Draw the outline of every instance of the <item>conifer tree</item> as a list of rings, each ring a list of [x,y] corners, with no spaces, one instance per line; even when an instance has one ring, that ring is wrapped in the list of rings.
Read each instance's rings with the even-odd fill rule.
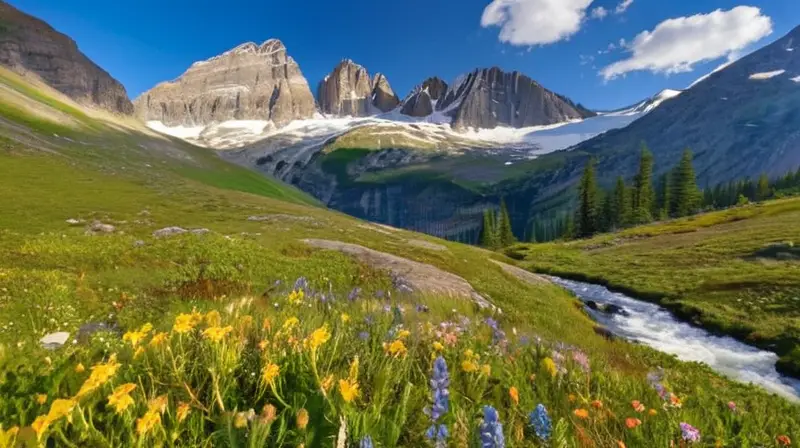
[[[643,142],[642,147],[639,171],[635,178],[634,187],[633,212],[634,224],[640,224],[652,221],[652,212],[655,199],[655,194],[652,183],[653,167],[653,155]]]
[[[695,174],[692,163],[692,154],[690,150],[686,149],[679,164],[674,171],[674,177],[673,198],[675,206],[674,211],[674,215],[678,217],[686,216],[696,213],[700,207],[701,196],[696,181]]]
[[[595,173],[595,162],[594,158],[590,158],[587,163],[579,186],[579,206],[576,215],[576,235],[579,237],[590,237],[598,231],[599,218],[598,220],[599,208],[598,194]]]
[[[498,247],[497,234],[495,227],[495,214],[493,210],[486,209],[488,210],[484,210],[483,219],[483,224],[480,236],[480,246],[490,249],[495,249]]]
[[[631,213],[631,205],[629,192],[622,176],[619,176],[612,194],[613,198],[613,215],[612,224],[614,228],[622,228],[628,224]]]
[[[670,178],[672,177],[672,173],[665,173],[660,177],[657,192],[657,204],[655,212],[659,219],[667,219],[671,214],[672,203],[671,198],[671,185]]]
[[[770,187],[769,180],[766,174],[761,174],[758,184],[757,188],[756,199],[758,201],[762,201],[768,199],[771,195],[771,191]]]
[[[510,216],[505,201],[501,199],[500,213],[497,222],[497,227],[496,234],[500,247],[507,247],[517,242],[517,240],[513,233],[511,223]]]

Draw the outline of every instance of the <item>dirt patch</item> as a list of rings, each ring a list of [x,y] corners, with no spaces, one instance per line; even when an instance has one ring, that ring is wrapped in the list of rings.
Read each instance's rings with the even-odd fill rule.
[[[375,268],[388,270],[396,283],[409,286],[413,291],[455,297],[467,298],[471,300],[482,309],[500,310],[476,292],[466,280],[459,276],[442,270],[432,265],[421,263],[354,244],[335,241],[312,239],[306,239],[302,242],[314,247],[322,249],[339,251],[354,257],[366,264]]]
[[[549,283],[549,281],[543,277],[515,266],[510,265],[505,263],[494,260],[489,260],[502,268],[503,271],[515,277],[524,282],[532,284],[542,284]]]
[[[437,251],[448,251],[447,247],[443,245],[429,242],[423,240],[414,239],[410,240],[406,240],[408,245],[430,250]]]

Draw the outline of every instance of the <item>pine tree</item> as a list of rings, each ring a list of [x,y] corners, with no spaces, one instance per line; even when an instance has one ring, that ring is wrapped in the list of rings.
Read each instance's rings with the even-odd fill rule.
[[[762,201],[768,199],[771,195],[771,191],[770,187],[769,180],[766,174],[761,174],[758,184],[757,188],[756,199],[758,201]]]
[[[653,163],[653,156],[644,143],[642,147],[639,171],[635,178],[634,186],[633,217],[636,224],[646,223],[652,221],[652,212],[655,199],[655,193],[652,185]]]
[[[613,197],[613,207],[612,228],[622,228],[629,224],[629,222],[631,215],[631,204],[629,190],[625,184],[623,177],[619,176],[617,180],[615,188],[612,195]]]
[[[678,217],[687,216],[695,213],[699,210],[701,198],[699,190],[696,181],[694,169],[692,163],[692,154],[690,150],[686,149],[679,164],[674,171],[674,177],[673,198],[675,206],[674,211],[674,215]]]
[[[498,241],[501,247],[507,247],[517,242],[512,230],[510,216],[505,201],[501,200],[500,212],[497,223],[497,228],[496,232]]]
[[[614,222],[614,201],[613,192],[605,192],[602,196],[602,205],[599,220],[600,221],[599,230],[603,232],[608,232],[615,228]]]
[[[495,227],[495,214],[493,210],[487,210],[484,210],[483,219],[483,224],[479,240],[481,246],[490,249],[495,249],[498,247],[497,234]]]
[[[665,173],[660,177],[658,185],[657,196],[656,216],[660,219],[666,219],[670,216],[672,207],[671,194],[671,185],[670,178],[672,177],[671,173]]]
[[[576,216],[576,229],[578,237],[590,237],[598,231],[599,217],[599,201],[595,173],[595,161],[592,157],[587,163],[579,187],[579,205]]]

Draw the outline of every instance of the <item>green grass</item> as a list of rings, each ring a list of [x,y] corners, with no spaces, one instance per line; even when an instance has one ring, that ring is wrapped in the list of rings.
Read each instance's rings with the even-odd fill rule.
[[[800,375],[800,264],[796,258],[768,256],[770,245],[800,242],[800,198],[774,201],[657,224],[639,227],[582,241],[521,246],[510,249],[516,257],[524,257],[526,266],[534,270],[602,283],[642,298],[654,300],[668,307],[687,319],[696,320],[709,329],[734,336],[754,345],[777,352],[783,358],[779,366],[786,373]]]
[[[178,142],[109,130],[83,136],[81,144],[67,143],[34,126],[32,130],[57,150],[44,153],[11,127],[4,128],[0,157],[0,375],[0,422],[3,431],[18,427],[17,441],[35,440],[34,420],[51,412],[54,401],[74,398],[89,375],[89,368],[116,355],[121,368],[105,383],[77,400],[69,421],[55,412],[40,437],[47,446],[217,446],[331,446],[343,418],[352,444],[369,433],[380,447],[424,446],[432,342],[450,340],[430,330],[441,323],[470,318],[463,334],[442,352],[451,372],[451,408],[442,421],[450,426],[453,446],[474,446],[483,405],[493,405],[500,411],[509,447],[542,446],[525,426],[525,415],[538,403],[546,404],[557,430],[552,446],[578,446],[588,440],[596,446],[612,446],[622,439],[631,447],[664,446],[680,437],[678,422],[687,421],[703,430],[703,444],[774,446],[779,435],[800,439],[798,407],[753,386],[736,383],[715,374],[706,366],[681,362],[645,347],[601,338],[575,298],[553,284],[528,284],[506,274],[488,258],[510,261],[498,254],[401,230],[382,233],[362,226],[361,221],[321,208],[297,190],[220,161],[212,152]],[[432,265],[462,277],[505,312],[496,316],[508,337],[508,346],[497,346],[484,319],[490,316],[464,299],[394,292],[390,275],[337,252],[312,250],[298,240],[315,237],[353,243]],[[140,354],[121,336],[151,322],[155,331],[170,332],[177,314],[220,309],[221,325],[235,328],[219,345],[202,337],[207,321],[185,335],[172,333],[162,347],[150,347],[150,332]],[[683,400],[683,407],[665,409],[644,375],[662,366],[669,389]],[[287,294],[297,277],[306,277],[316,291],[333,292],[339,300],[322,304],[320,294],[310,294],[301,305],[288,303]],[[359,399],[345,403],[338,380],[347,378],[353,357],[359,356]],[[135,383],[132,406],[117,415],[107,401],[114,387]],[[67,331],[79,342],[51,352],[40,348],[38,339],[53,331]],[[147,400],[166,395],[166,410],[150,412],[161,423],[139,434],[136,421],[148,413]],[[387,357],[382,343],[395,340],[399,322],[412,333],[404,338],[407,356]],[[210,234],[155,238],[152,231],[169,226],[210,229]],[[313,355],[303,340],[326,323],[332,338]],[[467,348],[479,354],[491,373],[463,372]],[[78,328],[87,323],[106,323],[115,330],[78,339]],[[543,365],[557,351],[565,355],[565,373],[552,376]],[[90,235],[85,229],[94,219],[117,226],[113,234]],[[258,379],[270,362],[281,368],[274,388]],[[584,373],[569,357],[584,351],[591,361],[591,374]],[[427,240],[448,247],[444,252],[408,244],[410,238]],[[658,410],[657,416],[643,416],[631,409],[631,399]],[[302,321],[292,334],[278,331],[291,315]],[[310,424],[301,430],[294,417],[302,407],[310,413]],[[179,402],[189,402],[191,411],[184,422],[176,418]],[[401,320],[383,311],[384,304],[406,309]],[[645,424],[631,431],[623,425],[627,417],[639,417]],[[362,299],[351,304],[346,298],[353,286],[362,288]],[[329,374],[337,379],[324,394],[318,382]],[[577,408],[591,409],[587,421],[574,416]],[[510,387],[519,389],[520,404],[510,401]],[[725,403],[734,400],[743,412],[732,414]],[[261,413],[265,405],[275,406],[275,418]],[[256,418],[236,424],[251,407]],[[392,291],[392,300],[378,299],[378,291]],[[65,219],[83,219],[87,224],[69,226]],[[268,215],[273,219],[252,222],[248,217]],[[429,313],[415,311],[416,304],[429,305]],[[590,407],[593,400],[603,401],[603,411]],[[269,341],[268,351],[258,349],[261,340]],[[361,331],[371,332],[367,342],[359,338]],[[350,323],[342,323],[341,313],[350,314]]]

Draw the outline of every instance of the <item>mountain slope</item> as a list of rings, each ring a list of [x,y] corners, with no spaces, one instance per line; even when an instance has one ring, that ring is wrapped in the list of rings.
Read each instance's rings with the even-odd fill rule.
[[[44,22],[22,12],[5,2],[0,1],[0,64],[26,76],[37,76],[44,82],[79,103],[95,106],[114,112],[129,115],[133,113],[133,107],[123,86],[79,51],[75,42],[67,36],[60,33]]]

